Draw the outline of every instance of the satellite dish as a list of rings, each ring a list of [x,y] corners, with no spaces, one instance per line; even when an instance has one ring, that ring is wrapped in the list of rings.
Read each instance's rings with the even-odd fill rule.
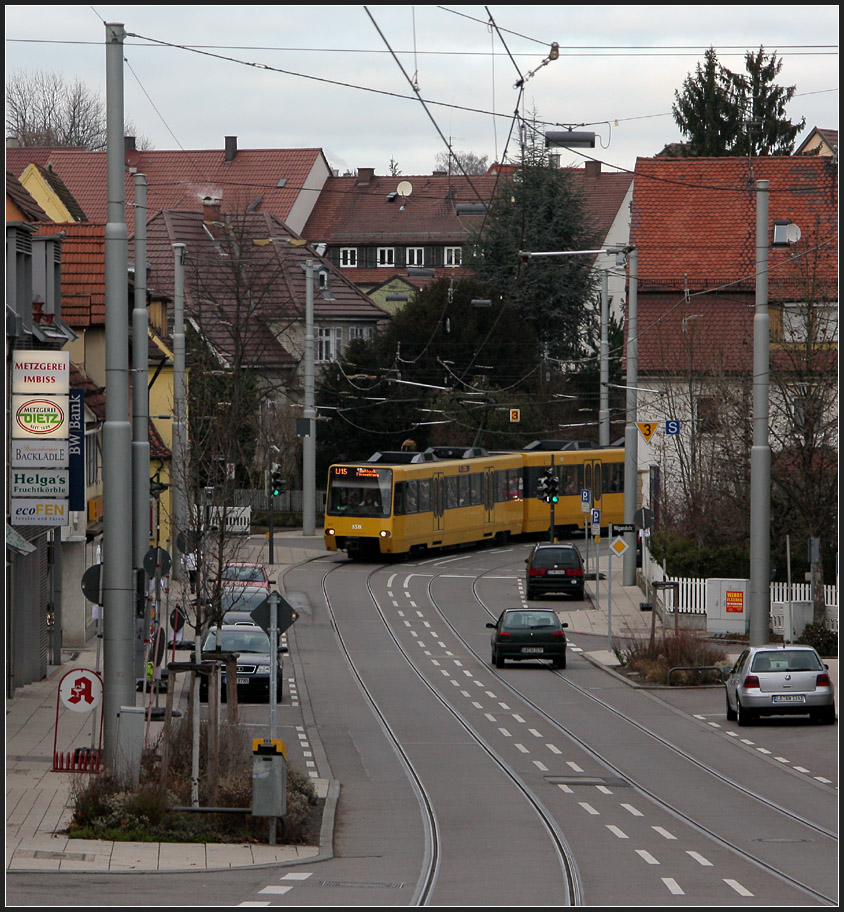
[[[786,238],[789,244],[793,244],[797,242],[801,239],[802,233],[798,225],[791,223],[786,227]]]
[[[397,192],[400,196],[405,197],[409,197],[412,193],[412,184],[408,181],[401,181],[397,187]]]

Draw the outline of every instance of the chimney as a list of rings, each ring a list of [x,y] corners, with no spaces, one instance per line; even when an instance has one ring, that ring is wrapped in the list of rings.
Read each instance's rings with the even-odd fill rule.
[[[205,223],[220,222],[220,217],[221,203],[220,199],[212,197],[205,197],[203,200],[203,219]]]
[[[591,178],[599,177],[601,173],[601,161],[595,161],[587,160],[585,163],[585,176]]]
[[[229,162],[233,161],[237,154],[237,136],[225,136],[225,161]]]
[[[367,184],[371,182],[374,176],[374,168],[369,167],[367,168],[358,168],[357,183],[360,184]]]

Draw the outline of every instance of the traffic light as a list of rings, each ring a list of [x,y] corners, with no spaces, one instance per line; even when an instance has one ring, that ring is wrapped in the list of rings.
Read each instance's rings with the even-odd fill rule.
[[[549,503],[556,504],[559,499],[558,493],[559,487],[559,480],[555,475],[551,475],[547,480],[546,485],[547,494]]]
[[[286,491],[286,482],[283,478],[280,469],[280,464],[276,463],[272,464],[270,489],[273,497],[278,496]]]
[[[544,474],[538,478],[537,496],[540,500],[547,501],[547,485],[548,479]]]

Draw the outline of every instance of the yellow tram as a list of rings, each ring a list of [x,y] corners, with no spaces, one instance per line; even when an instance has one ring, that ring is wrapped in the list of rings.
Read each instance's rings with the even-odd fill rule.
[[[418,554],[428,549],[484,542],[503,542],[513,535],[542,533],[549,531],[551,506],[537,496],[539,475],[550,465],[559,479],[559,501],[554,506],[554,527],[560,531],[583,527],[589,508],[601,508],[601,524],[623,521],[623,449],[563,449],[563,444],[537,442],[524,450],[489,453],[480,448],[434,447],[422,452],[378,452],[365,463],[333,464],[329,469],[325,512],[324,539],[327,550],[344,550],[353,558],[369,559],[384,555]],[[582,490],[590,492],[584,513]]]

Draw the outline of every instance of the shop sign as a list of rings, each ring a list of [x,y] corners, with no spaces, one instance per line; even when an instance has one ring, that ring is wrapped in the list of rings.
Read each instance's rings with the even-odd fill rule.
[[[10,502],[9,521],[13,527],[30,525],[41,526],[58,526],[67,525],[69,520],[69,512],[67,500],[35,499],[31,498],[21,499],[12,498]]]
[[[16,350],[13,355],[12,389],[14,393],[37,393],[50,395],[67,394],[69,390],[69,352],[43,352]]]
[[[69,483],[69,472],[63,469],[49,470],[21,469],[12,469],[10,473],[11,483],[11,496],[16,497],[54,497],[63,498],[67,496]]]
[[[38,396],[12,395],[13,418],[12,425],[12,438],[31,437],[46,439],[67,439],[69,435],[68,396]]]

